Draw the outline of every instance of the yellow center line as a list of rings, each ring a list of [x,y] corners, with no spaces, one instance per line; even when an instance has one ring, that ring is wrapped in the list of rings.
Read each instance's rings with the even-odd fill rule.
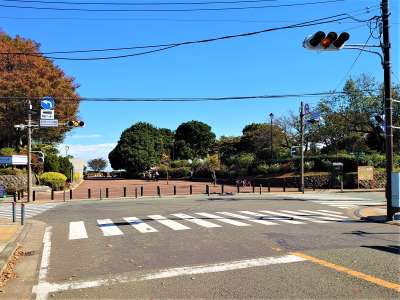
[[[290,254],[292,254],[303,258],[307,260],[325,267],[333,269],[339,272],[345,273],[355,277],[375,284],[386,288],[396,290],[394,291],[400,292],[400,285],[395,283],[384,280],[367,274],[353,270],[343,266],[337,265],[333,263],[299,252],[294,252]]]

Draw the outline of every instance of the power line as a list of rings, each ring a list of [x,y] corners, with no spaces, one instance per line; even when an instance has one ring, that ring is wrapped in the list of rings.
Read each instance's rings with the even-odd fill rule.
[[[345,92],[339,91],[325,91],[323,92],[316,92],[300,93],[286,94],[264,95],[238,96],[209,97],[171,97],[173,98],[166,97],[158,98],[144,97],[140,98],[132,97],[79,97],[80,101],[85,102],[196,102],[219,101],[229,101],[252,100],[280,99],[285,98],[312,97],[317,97],[335,94],[346,94]],[[34,98],[30,97],[8,97],[2,96],[0,100],[40,100],[41,97]],[[76,100],[76,98],[66,97],[53,97],[59,100]],[[362,90],[366,92],[368,91],[370,92],[377,91],[379,90]]]
[[[53,1],[31,0],[0,0],[6,2],[29,3],[52,4],[75,5],[114,5],[114,6],[118,5],[123,6],[143,6],[174,5],[205,5],[226,4],[231,4],[252,3],[275,2],[279,0],[248,0],[226,1],[216,1],[194,2],[84,2],[62,1]]]
[[[324,1],[319,1],[296,3],[286,4],[268,5],[256,6],[234,7],[222,7],[194,8],[172,9],[108,9],[101,9],[79,8],[52,7],[34,6],[28,6],[10,5],[0,4],[0,7],[10,8],[25,9],[40,10],[63,11],[71,11],[94,12],[185,12],[208,11],[216,11],[239,10],[259,9],[272,8],[292,7],[299,6],[303,6],[325,4],[329,3],[342,2],[347,0],[322,0]]]
[[[104,60],[124,58],[138,56],[163,51],[180,46],[213,42],[223,40],[251,36],[273,31],[319,25],[347,19],[353,19],[353,17],[345,13],[328,17],[316,19],[295,24],[284,26],[265,29],[257,31],[238,34],[233,35],[229,35],[206,39],[200,40],[163,44],[139,46],[115,48],[91,49],[85,50],[58,51],[38,53],[26,53],[22,52],[14,53],[1,52],[0,55],[9,55],[44,56],[45,58],[59,60],[85,61],[94,60]],[[68,57],[59,57],[49,56],[49,54],[66,54],[83,53],[98,52],[117,51],[139,49],[146,49],[149,48],[159,48],[157,49],[136,53],[120,55],[99,57],[80,58]],[[373,17],[365,21],[373,19]]]

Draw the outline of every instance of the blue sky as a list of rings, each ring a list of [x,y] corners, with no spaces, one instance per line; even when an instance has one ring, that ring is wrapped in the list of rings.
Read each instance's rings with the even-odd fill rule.
[[[365,23],[345,21],[315,26],[281,31],[199,45],[189,45],[154,54],[117,60],[84,62],[55,61],[68,75],[73,76],[80,85],[79,94],[86,97],[187,97],[280,94],[323,91],[332,90],[343,85],[344,78],[359,51],[321,52],[307,51],[301,46],[304,37],[319,30],[328,31],[348,31],[351,36],[349,43],[364,44],[369,35],[369,30]],[[116,47],[186,41],[259,30],[349,12],[362,20],[381,13],[375,7],[380,4],[380,0],[346,0],[316,5],[229,11],[177,12],[69,12],[3,8],[0,13],[1,29],[13,36],[17,34],[40,42],[42,52],[50,51]],[[147,121],[158,127],[174,129],[182,122],[195,119],[208,123],[217,135],[239,135],[245,125],[254,122],[265,122],[271,111],[277,117],[297,110],[301,100],[313,104],[318,98],[288,99],[234,102],[168,103],[101,103],[85,102],[80,104],[80,116],[86,123],[85,128],[78,128],[69,133],[60,149],[69,146],[69,154],[85,159],[101,156],[105,157],[118,140],[123,130],[138,121]],[[396,76],[392,81],[399,81],[399,3],[392,0],[391,30],[393,70]],[[366,72],[382,82],[383,74],[378,56],[363,54],[347,76],[355,76]],[[310,0],[277,0],[266,4],[289,4],[314,1]],[[0,0],[0,4],[25,5]],[[372,39],[369,43],[378,43]]]

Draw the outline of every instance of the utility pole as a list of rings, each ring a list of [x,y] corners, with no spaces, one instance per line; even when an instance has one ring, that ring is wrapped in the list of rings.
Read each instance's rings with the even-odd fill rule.
[[[27,201],[29,202],[31,201],[32,193],[32,172],[31,163],[32,153],[31,155],[32,147],[32,105],[30,99],[28,102],[28,124],[27,128],[28,134],[28,160],[27,165],[28,169],[27,176],[28,176],[27,181],[27,198],[28,196]]]
[[[304,105],[302,101],[301,100],[300,115],[300,119],[301,143],[300,148],[301,156],[301,160],[300,165],[301,173],[300,192],[302,192],[304,195],[304,149],[303,151],[304,143]]]
[[[382,0],[381,7],[382,11],[383,39],[382,49],[383,53],[384,84],[384,100],[385,112],[386,146],[386,188],[387,210],[387,220],[393,220],[394,210],[392,206],[392,193],[391,195],[392,179],[391,177],[393,169],[393,127],[392,113],[393,109],[392,104],[391,81],[391,72],[390,49],[389,20],[390,13],[389,10],[389,0]]]
[[[272,164],[273,156],[273,133],[272,129],[273,123],[273,117],[274,117],[273,113],[271,113],[269,114],[270,120],[270,156],[271,162]]]

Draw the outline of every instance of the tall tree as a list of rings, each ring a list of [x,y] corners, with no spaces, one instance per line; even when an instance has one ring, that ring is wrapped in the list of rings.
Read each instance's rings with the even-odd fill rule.
[[[88,167],[92,169],[93,171],[98,172],[102,171],[106,168],[108,163],[107,162],[105,159],[101,158],[95,158],[88,161]]]
[[[175,146],[178,158],[183,159],[190,159],[206,157],[212,150],[213,146],[215,142],[215,135],[212,131],[210,126],[202,122],[196,121],[189,121],[191,122],[182,123],[177,129],[175,135]]]
[[[39,111],[39,99],[45,96],[52,96],[56,102],[55,114],[57,119],[62,123],[69,118],[73,118],[77,113],[79,105],[79,97],[76,91],[78,85],[74,82],[74,78],[65,75],[63,71],[50,60],[45,58],[40,54],[39,45],[34,41],[17,36],[13,38],[0,31],[0,52],[5,53],[11,53],[8,55],[2,55],[0,62],[0,147],[13,147],[21,137],[22,144],[26,146],[26,132],[21,132],[19,138],[18,133],[14,128],[14,125],[24,123],[27,118],[27,104],[26,99],[32,99],[33,110]],[[38,129],[33,132],[33,138],[42,142],[61,142],[69,129],[65,126],[61,126],[57,128]],[[35,55],[19,55],[14,53],[32,53]],[[38,115],[33,115],[33,120],[37,121]]]
[[[123,131],[117,145],[109,154],[109,159],[112,169],[125,169],[131,175],[135,175],[148,169],[159,164],[162,157],[168,150],[164,145],[165,133],[168,132],[164,129],[160,130],[148,123],[138,122],[129,128]]]

